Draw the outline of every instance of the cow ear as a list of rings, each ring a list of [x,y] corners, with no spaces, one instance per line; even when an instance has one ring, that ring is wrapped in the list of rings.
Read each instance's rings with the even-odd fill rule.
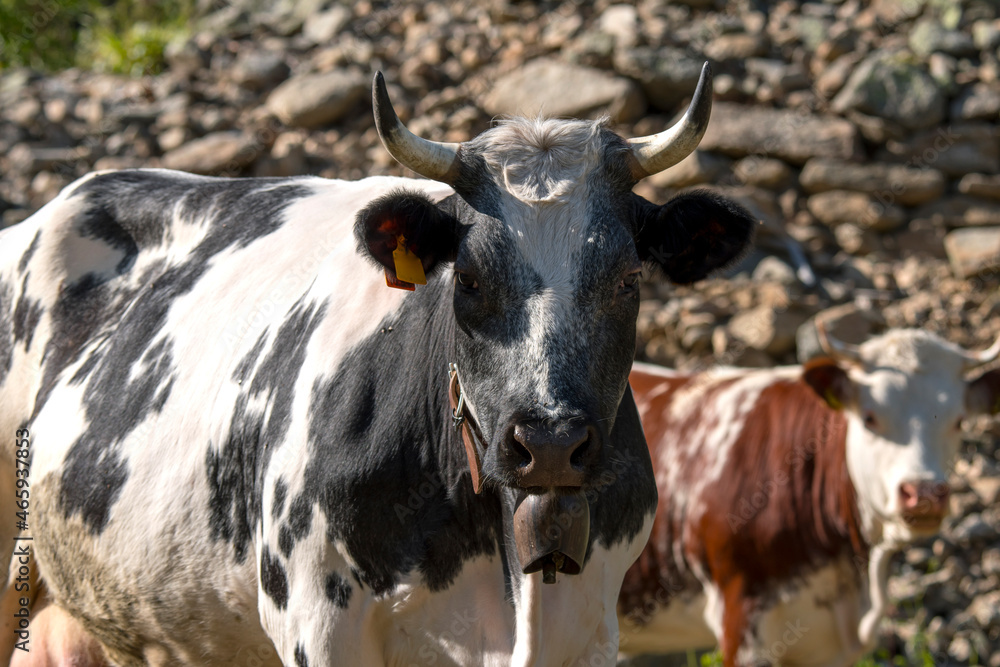
[[[387,281],[395,286],[412,288],[412,284],[396,279],[396,269],[399,256],[394,257],[394,251],[400,248],[400,240],[412,264],[418,260],[424,274],[429,274],[443,262],[454,260],[458,247],[460,226],[457,220],[443,208],[421,193],[402,190],[398,190],[374,200],[358,213],[355,223],[355,235],[360,253],[369,258],[386,271]]]
[[[662,206],[651,208],[640,222],[636,243],[641,260],[658,265],[672,282],[684,284],[703,279],[715,270],[732,264],[743,256],[750,248],[757,222],[747,210],[726,198],[704,190],[679,195]]]
[[[994,369],[967,383],[965,395],[965,403],[967,411],[973,414],[1000,414],[1000,369]]]
[[[844,369],[840,367],[834,359],[827,357],[818,357],[810,360],[804,364],[802,380],[822,399],[833,409],[840,410],[854,402],[855,394],[854,386]]]

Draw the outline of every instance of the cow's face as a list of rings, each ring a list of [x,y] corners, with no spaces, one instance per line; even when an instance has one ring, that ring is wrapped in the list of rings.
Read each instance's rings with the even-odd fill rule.
[[[402,236],[428,272],[438,269],[447,276],[454,341],[449,350],[474,428],[484,485],[503,494],[508,517],[517,523],[516,514],[533,515],[560,504],[536,499],[560,494],[581,496],[596,485],[615,455],[614,431],[634,351],[642,265],[657,267],[676,282],[691,282],[732,261],[750,242],[754,220],[736,204],[706,193],[685,195],[658,207],[631,192],[648,157],[597,122],[552,120],[505,122],[455,149],[417,144],[422,155],[416,160],[385,136],[406,131],[397,125],[379,129],[391,153],[454,187],[457,195],[437,204],[410,193],[396,193],[371,204],[358,218],[359,247],[391,273],[395,268],[391,254]],[[426,166],[445,150],[449,158],[435,169]]]
[[[968,383],[963,377],[969,365],[969,354],[931,334],[916,330],[895,330],[857,347],[854,361],[839,364],[831,359],[816,360],[806,365],[805,378],[831,406],[844,409],[848,420],[846,451],[848,469],[857,492],[860,509],[873,538],[883,537],[896,542],[936,532],[948,510],[948,471],[960,445],[962,422],[970,414],[998,411],[1000,395],[1000,372],[991,371]]]

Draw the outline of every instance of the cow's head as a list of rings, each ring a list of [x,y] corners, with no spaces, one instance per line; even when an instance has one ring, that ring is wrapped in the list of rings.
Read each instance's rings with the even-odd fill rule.
[[[755,220],[735,203],[707,193],[684,194],[662,206],[652,204],[631,192],[638,179],[671,167],[694,150],[707,126],[711,105],[710,71],[707,64],[689,109],[675,126],[657,135],[625,141],[600,122],[571,120],[515,120],[503,122],[464,144],[435,143],[415,136],[401,124],[391,106],[381,74],[376,75],[373,91],[376,124],[385,147],[401,163],[426,177],[452,185],[457,195],[435,204],[415,193],[399,192],[375,202],[359,215],[356,229],[360,247],[394,278],[393,252],[403,238],[426,272],[447,271],[451,278],[449,317],[454,317],[453,361],[474,436],[470,462],[485,487],[501,493],[507,518],[513,521],[523,570],[537,569],[550,554],[528,548],[532,527],[538,528],[572,496],[579,497],[595,485],[614,457],[614,431],[634,352],[641,268],[655,266],[675,282],[690,283],[733,261],[750,243]],[[582,568],[587,539],[585,527],[554,548],[558,570],[572,573]]]
[[[893,330],[855,347],[828,337],[822,322],[817,323],[819,339],[829,356],[806,363],[803,379],[833,408],[844,410],[848,420],[846,461],[859,501],[862,517],[872,539],[905,542],[917,536],[935,533],[948,510],[949,487],[946,475],[960,445],[962,423],[967,415],[1000,412],[1000,370],[988,371],[969,381],[965,375],[1000,355],[1000,341],[984,352],[970,353],[930,333],[918,330]]]

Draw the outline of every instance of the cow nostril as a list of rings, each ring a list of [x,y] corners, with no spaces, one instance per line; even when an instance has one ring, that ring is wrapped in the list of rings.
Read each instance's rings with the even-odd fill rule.
[[[571,466],[575,468],[581,468],[585,466],[587,454],[590,449],[591,439],[588,434],[582,441],[573,451],[571,454],[570,461]]]
[[[517,466],[522,468],[530,465],[532,460],[532,456],[529,450],[516,438],[513,438],[510,443],[510,448],[514,455]]]

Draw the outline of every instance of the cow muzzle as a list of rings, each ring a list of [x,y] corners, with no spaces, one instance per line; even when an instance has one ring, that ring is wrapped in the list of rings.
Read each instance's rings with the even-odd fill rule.
[[[589,504],[584,493],[580,491],[570,492],[551,490],[541,494],[525,494],[519,499],[514,514],[514,538],[522,572],[527,575],[542,570],[544,583],[555,583],[557,571],[567,574],[579,574],[582,570],[589,540],[590,518]]]
[[[910,529],[916,532],[924,533],[937,531],[948,512],[948,501],[950,494],[950,488],[947,483],[925,480],[902,482],[898,488],[898,498],[901,518]]]
[[[505,444],[506,464],[511,467],[518,486],[525,489],[578,488],[584,485],[587,471],[598,456],[600,447],[600,436],[595,428],[583,419],[553,422],[538,420],[524,420],[516,422],[509,431]]]

